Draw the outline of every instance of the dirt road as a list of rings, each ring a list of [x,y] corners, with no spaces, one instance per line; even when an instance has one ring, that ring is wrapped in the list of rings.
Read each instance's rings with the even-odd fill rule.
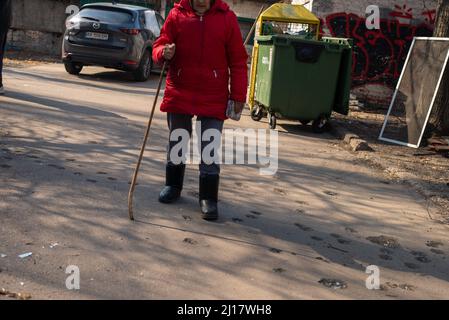
[[[60,64],[43,64],[19,68],[5,68],[6,97],[0,97],[0,276],[0,287],[10,292],[27,292],[35,299],[336,299],[449,298],[448,268],[449,238],[448,227],[432,219],[433,209],[422,197],[408,186],[390,180],[343,149],[332,135],[316,135],[294,123],[279,121],[279,168],[275,176],[261,176],[256,165],[223,166],[220,200],[221,219],[215,223],[202,221],[197,211],[198,170],[194,165],[188,167],[182,201],[165,207],[157,202],[157,195],[164,181],[165,146],[167,138],[165,115],[157,111],[135,198],[136,223],[127,220],[127,192],[156,86],[157,75],[146,83],[134,83],[126,74],[98,68],[87,68],[80,77],[68,76]],[[367,277],[366,268],[371,265],[379,266],[382,290],[367,290],[365,283]],[[65,269],[72,264],[80,268],[80,290],[67,290]],[[241,122],[226,122],[226,128],[267,128],[266,119],[256,124],[246,113]],[[340,289],[327,288],[323,279],[343,280],[348,287]],[[32,252],[31,256],[21,259],[17,255]]]

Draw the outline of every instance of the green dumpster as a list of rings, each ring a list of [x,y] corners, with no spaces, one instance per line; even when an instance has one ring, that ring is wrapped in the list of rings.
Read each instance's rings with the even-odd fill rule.
[[[335,111],[344,114],[348,114],[352,61],[352,50],[350,41],[344,39],[326,38],[322,41],[310,40],[305,37],[280,34],[281,35],[260,36],[256,37],[259,47],[255,86],[255,101],[256,107],[251,110],[251,115],[254,120],[260,120],[264,113],[268,114],[270,128],[274,129],[276,125],[276,118],[280,117],[299,121],[304,124],[314,121],[312,127],[315,132],[322,132],[327,128],[331,113]]]

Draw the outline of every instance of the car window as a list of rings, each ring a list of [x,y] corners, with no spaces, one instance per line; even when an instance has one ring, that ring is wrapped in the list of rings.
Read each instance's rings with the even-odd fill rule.
[[[146,20],[144,11],[143,13],[142,11],[139,15],[139,21],[141,25],[141,26],[145,26],[146,24]]]
[[[124,23],[128,23],[133,21],[133,17],[131,13],[128,13],[124,11],[113,10],[94,8],[86,8],[81,10],[78,14],[80,18],[85,18],[96,19],[100,22],[107,23],[118,23],[116,24]]]
[[[164,24],[164,19],[158,14],[156,14],[156,16],[159,26],[159,27],[161,30]]]
[[[146,11],[145,14],[145,24],[146,28],[152,32],[156,37],[159,37],[160,35],[160,28],[157,20],[154,11]]]

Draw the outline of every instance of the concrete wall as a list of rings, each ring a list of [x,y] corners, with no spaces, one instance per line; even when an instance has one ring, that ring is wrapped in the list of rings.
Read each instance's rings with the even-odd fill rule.
[[[265,7],[268,7],[270,3],[273,3],[277,1],[251,0],[224,0],[236,14],[238,17],[242,17],[255,19],[262,5],[265,5]]]
[[[433,32],[437,5],[437,0],[364,0],[354,1],[340,0],[313,0],[312,11],[322,20],[322,33],[329,36],[353,38],[355,43],[353,73],[353,91],[360,99],[365,101],[368,105],[385,106],[389,105],[394,88],[397,83],[413,38],[415,36],[431,36]],[[381,16],[381,30],[366,30],[366,9],[368,5],[379,5]],[[301,4],[305,1],[295,0]]]
[[[18,50],[25,50],[39,52],[54,55],[59,55],[61,50],[62,36],[65,29],[65,19],[69,16],[65,13],[67,7],[72,4],[79,5],[79,0],[13,0],[13,20],[11,29],[8,35],[8,47]]]

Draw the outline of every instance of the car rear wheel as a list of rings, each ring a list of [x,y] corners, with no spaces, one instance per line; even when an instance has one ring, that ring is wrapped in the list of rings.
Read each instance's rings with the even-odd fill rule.
[[[65,68],[68,73],[73,75],[77,75],[82,71],[83,67],[84,66],[80,63],[68,61],[67,60],[64,64]]]
[[[134,73],[134,77],[136,81],[147,81],[150,76],[153,64],[150,51],[146,50],[142,58],[138,68]]]

